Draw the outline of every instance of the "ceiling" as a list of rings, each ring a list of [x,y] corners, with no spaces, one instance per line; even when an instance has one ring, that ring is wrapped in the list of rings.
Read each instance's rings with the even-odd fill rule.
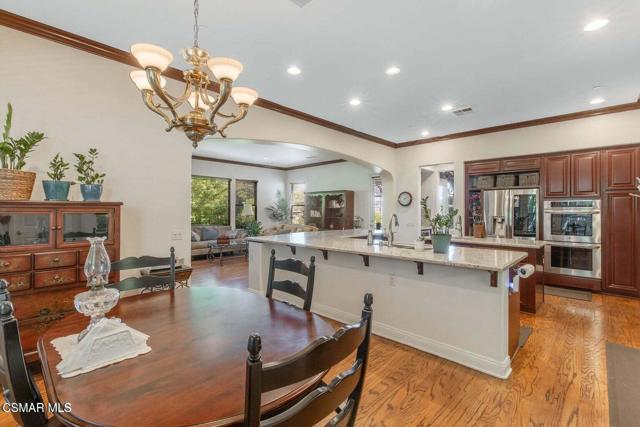
[[[322,149],[300,145],[280,142],[262,141],[243,139],[234,139],[206,138],[193,152],[193,156],[197,156],[235,161],[284,168],[288,168],[336,160],[340,160],[339,156]]]
[[[235,57],[246,66],[237,84],[258,89],[261,97],[381,138],[397,142],[419,139],[425,129],[435,136],[637,101],[640,90],[640,0],[547,0],[525,1],[501,0],[406,0],[394,3],[387,0],[237,1],[202,1],[200,8],[200,45],[214,55]],[[148,42],[167,48],[178,58],[173,65],[186,68],[178,52],[192,43],[192,13],[190,1],[116,0],[107,1],[89,0],[0,0],[0,8],[126,50],[134,42]],[[583,32],[584,24],[600,16],[610,20],[609,25],[598,31]],[[440,109],[445,102],[455,107],[471,106],[474,112],[460,117]],[[298,66],[303,72],[296,77],[285,73],[290,64]],[[398,75],[387,76],[384,71],[393,64],[401,69]],[[588,103],[595,96],[607,101],[594,107]],[[359,107],[348,105],[351,97],[361,98]]]

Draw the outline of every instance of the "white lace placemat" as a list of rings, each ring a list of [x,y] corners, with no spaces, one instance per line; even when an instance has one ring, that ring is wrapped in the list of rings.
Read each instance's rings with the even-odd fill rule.
[[[58,338],[52,341],[52,345],[60,355],[62,360],[56,367],[59,374],[64,378],[72,377],[84,373],[147,353],[152,350],[146,343],[149,336],[129,327],[118,318],[105,318],[95,325],[79,343],[77,339],[78,334]]]

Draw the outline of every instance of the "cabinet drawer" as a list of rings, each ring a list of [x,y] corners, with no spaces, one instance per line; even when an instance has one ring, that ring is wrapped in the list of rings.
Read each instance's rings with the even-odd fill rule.
[[[79,266],[83,267],[85,262],[88,255],[89,250],[87,249],[85,250],[81,250],[79,253],[79,257],[78,262]],[[115,261],[116,254],[115,253],[115,247],[113,246],[105,246],[105,248],[109,257],[111,262]]]
[[[74,299],[75,295],[86,290],[86,288],[72,287],[62,289],[50,288],[43,292],[37,292],[26,294],[18,294],[12,295],[12,300],[14,304],[16,318],[21,321],[20,324],[22,330],[23,320],[44,316],[55,316],[61,313],[75,312]]]
[[[31,272],[26,273],[0,274],[0,279],[6,280],[8,284],[8,290],[11,292],[27,290],[31,287]]]
[[[501,171],[515,171],[532,170],[536,170],[540,169],[541,165],[541,160],[538,156],[533,158],[529,158],[507,159],[501,161]]]
[[[19,255],[0,255],[0,273],[18,272],[25,271],[29,271],[31,268],[31,254],[23,254]]]
[[[48,269],[58,267],[76,266],[77,260],[77,256],[76,251],[63,251],[59,252],[48,252],[35,254],[35,269],[41,270],[42,269]]]
[[[499,159],[494,161],[476,162],[466,164],[466,169],[469,174],[479,174],[495,172],[500,172],[500,163]]]
[[[74,283],[77,282],[76,267],[70,268],[36,272],[34,274],[34,283],[36,288],[56,286]]]

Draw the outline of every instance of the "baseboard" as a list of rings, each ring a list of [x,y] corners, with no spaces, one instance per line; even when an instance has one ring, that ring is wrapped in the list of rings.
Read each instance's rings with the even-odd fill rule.
[[[374,311],[374,321],[372,325],[372,333],[391,340],[460,364],[498,378],[507,379],[512,374],[511,361],[508,356],[502,361],[498,361],[426,337],[402,330],[390,325],[375,321],[375,309]],[[321,304],[313,304],[312,311],[315,313],[343,323],[353,323],[360,320],[359,316]]]

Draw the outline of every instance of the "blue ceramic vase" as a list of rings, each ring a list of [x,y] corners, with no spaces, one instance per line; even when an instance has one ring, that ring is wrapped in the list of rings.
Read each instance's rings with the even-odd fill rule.
[[[451,240],[451,234],[434,234],[431,236],[433,248],[434,253],[440,253],[444,254],[448,253],[449,248]]]
[[[101,197],[103,188],[102,184],[81,184],[80,187],[81,191],[84,201],[99,201]]]
[[[67,201],[70,188],[72,183],[68,181],[63,181],[43,180],[42,182],[45,195],[45,200],[50,201]]]

